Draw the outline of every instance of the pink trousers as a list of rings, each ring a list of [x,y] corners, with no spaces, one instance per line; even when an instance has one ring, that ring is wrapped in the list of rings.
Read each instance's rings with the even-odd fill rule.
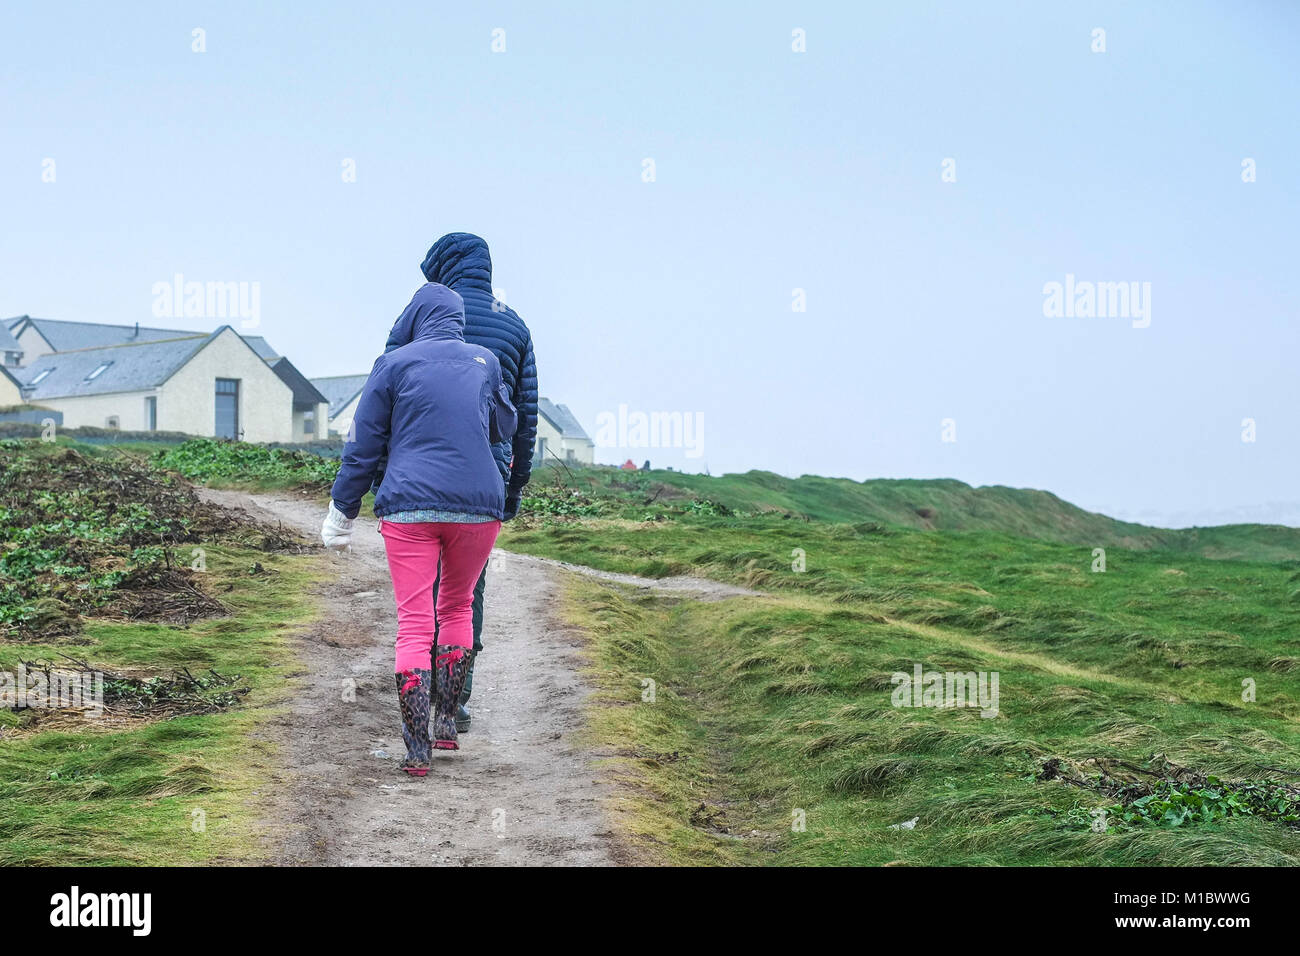
[[[500,521],[480,523],[395,523],[381,520],[380,531],[383,536],[396,599],[398,619],[395,671],[430,668],[432,644],[437,631],[439,644],[470,648],[473,642],[472,611],[473,592],[500,529]],[[433,590],[442,563],[435,618]]]

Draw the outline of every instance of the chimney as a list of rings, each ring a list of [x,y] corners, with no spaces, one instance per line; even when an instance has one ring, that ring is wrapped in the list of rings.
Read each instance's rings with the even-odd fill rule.
[[[139,334],[139,322],[135,322],[134,331],[130,339],[137,339]]]

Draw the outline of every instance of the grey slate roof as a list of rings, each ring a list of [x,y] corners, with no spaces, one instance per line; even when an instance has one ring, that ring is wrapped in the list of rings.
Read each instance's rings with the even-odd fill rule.
[[[29,365],[15,371],[24,384],[24,397],[27,401],[142,390],[162,384],[200,349],[220,333],[220,329],[213,333],[193,335],[165,340],[52,353],[38,358]],[[90,382],[86,377],[103,363],[112,363]],[[33,386],[29,385],[46,369],[50,373]]]
[[[293,403],[296,408],[314,407],[318,404],[325,403],[329,400],[285,357],[277,357],[267,362],[282,381],[290,387],[293,393]],[[244,341],[249,341],[247,336]]]
[[[362,390],[368,378],[368,374],[314,378],[309,381],[316,387],[329,403],[329,416],[332,418],[356,397]]]
[[[17,332],[19,327],[34,326],[57,352],[161,340],[208,334],[192,329],[181,330],[131,325],[114,325],[95,323],[34,318],[29,316],[23,316],[3,322],[13,332]]]
[[[271,361],[281,355],[267,341],[266,339],[260,336],[241,336],[259,356],[269,363],[275,364]]]
[[[559,432],[565,438],[590,441],[591,440],[569,408],[562,404],[556,404],[545,398],[539,398],[538,403],[539,414],[544,415]]]

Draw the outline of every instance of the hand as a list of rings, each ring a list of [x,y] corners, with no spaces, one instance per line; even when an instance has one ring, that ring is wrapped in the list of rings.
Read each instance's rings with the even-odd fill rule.
[[[503,520],[509,520],[515,517],[518,513],[520,507],[521,493],[513,493],[507,495],[505,502]]]
[[[345,517],[331,500],[321,531],[321,538],[326,548],[341,551],[350,549],[350,545],[354,520]]]

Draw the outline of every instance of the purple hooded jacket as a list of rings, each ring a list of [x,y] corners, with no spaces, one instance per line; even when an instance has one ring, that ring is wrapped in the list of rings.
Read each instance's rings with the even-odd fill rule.
[[[376,517],[398,512],[430,509],[503,518],[504,488],[491,446],[513,436],[516,426],[516,413],[503,382],[498,360],[489,349],[463,342],[464,308],[460,295],[440,284],[428,283],[418,289],[395,326],[409,332],[409,343],[385,353],[376,360],[362,394],[331,495],[337,508],[348,518],[354,518],[385,454],[388,462],[373,504]]]

